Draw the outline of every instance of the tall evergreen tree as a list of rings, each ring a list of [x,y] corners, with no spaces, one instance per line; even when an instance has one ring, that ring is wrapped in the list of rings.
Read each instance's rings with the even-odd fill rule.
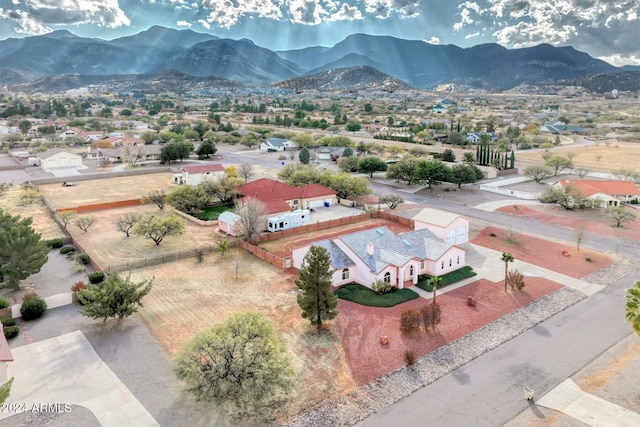
[[[325,248],[318,246],[311,246],[309,251],[305,257],[299,273],[299,278],[295,281],[296,285],[304,292],[297,296],[297,301],[302,310],[302,317],[310,320],[311,324],[317,326],[318,330],[321,329],[323,320],[330,320],[335,318],[339,312],[336,311],[337,303],[337,298],[330,290],[332,274],[330,254]]]
[[[47,262],[49,249],[41,239],[41,235],[35,232],[31,226],[32,222],[31,218],[22,219],[18,216],[11,216],[0,209],[0,282],[5,281],[13,289],[18,289],[20,280],[26,279],[29,275],[39,272],[42,266]]]
[[[303,147],[299,153],[299,159],[301,163],[305,164],[309,164],[310,159],[310,155],[309,151],[307,147]]]

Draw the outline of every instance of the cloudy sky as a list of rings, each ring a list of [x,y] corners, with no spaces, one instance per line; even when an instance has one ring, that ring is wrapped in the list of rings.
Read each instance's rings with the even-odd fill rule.
[[[439,44],[453,44],[464,47],[482,43],[495,42],[510,48],[526,47],[546,42],[558,46],[569,45],[616,65],[640,64],[640,0],[479,0],[471,1],[449,0],[0,0],[0,39],[43,34],[53,30],[66,29],[80,36],[111,39],[140,32],[154,25],[204,32],[227,38],[249,38],[258,45],[275,50],[290,49],[316,45],[331,46],[353,33],[387,35]]]

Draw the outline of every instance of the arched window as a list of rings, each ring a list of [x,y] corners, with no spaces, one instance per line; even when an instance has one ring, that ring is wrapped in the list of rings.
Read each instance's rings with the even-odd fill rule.
[[[409,276],[412,277],[413,277],[414,273],[414,267],[412,264],[409,269]]]
[[[384,276],[384,282],[388,284],[392,283],[391,282],[391,276],[390,272],[386,272]]]
[[[342,270],[342,279],[345,280],[349,279],[349,270],[350,269],[346,268]]]

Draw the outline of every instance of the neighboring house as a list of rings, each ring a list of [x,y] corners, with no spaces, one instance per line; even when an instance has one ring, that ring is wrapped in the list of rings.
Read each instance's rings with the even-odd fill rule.
[[[244,197],[252,197],[257,199],[264,203],[267,215],[281,214],[296,209],[312,209],[324,206],[330,206],[336,203],[337,199],[336,195],[336,191],[319,184],[309,184],[298,187],[293,187],[278,181],[265,178],[263,178],[240,186],[237,190],[240,195]]]
[[[586,180],[560,180],[551,185],[556,188],[560,187],[564,188],[569,185],[573,186],[579,193],[580,196],[591,201],[592,207],[599,207],[618,206],[624,202],[629,202],[633,200],[640,200],[640,189],[631,181],[608,181]]]
[[[40,166],[44,168],[69,167],[82,166],[82,156],[59,148],[53,148],[44,152],[38,153],[36,156],[38,159]]]
[[[80,136],[83,132],[82,130],[72,127],[68,129],[67,129],[59,134],[58,133],[58,138],[65,139],[69,137],[80,137]]]
[[[400,288],[417,284],[419,275],[424,274],[439,276],[459,269],[465,266],[466,250],[444,242],[427,229],[422,229],[400,234],[393,233],[387,226],[365,230],[315,242],[310,245],[295,249],[292,254],[294,267],[300,269],[304,259],[311,246],[321,246],[329,251],[331,258],[331,266],[335,270],[332,279],[332,285],[337,286],[353,282],[369,287],[378,280],[391,284]]]
[[[287,139],[277,138],[269,138],[260,144],[260,150],[267,151],[284,151],[288,148],[295,147],[295,144]]]
[[[445,107],[439,104],[432,108],[432,111],[437,114],[445,114],[448,112],[448,108]]]
[[[240,217],[236,214],[230,211],[225,211],[219,215],[218,220],[218,231],[235,237],[242,234],[241,230],[241,226]]]
[[[544,125],[540,127],[540,131],[544,133],[557,134],[562,133],[560,132],[566,131],[574,133],[585,133],[586,129],[579,126],[565,124],[564,122],[560,121],[553,122],[548,122],[544,124]]]
[[[427,229],[443,241],[449,244],[456,245],[467,243],[469,239],[469,220],[464,217],[454,213],[446,211],[430,208],[423,208],[419,209],[413,209],[398,213],[400,215],[414,220],[414,227],[416,230]]]
[[[225,172],[224,167],[220,164],[201,164],[203,165],[188,166],[178,169],[173,172],[173,182],[177,184],[186,184],[192,186],[196,186],[207,179],[212,179],[223,176]]]
[[[326,147],[325,146],[317,148],[317,154],[318,160],[337,160],[342,154],[345,148],[343,147]]]

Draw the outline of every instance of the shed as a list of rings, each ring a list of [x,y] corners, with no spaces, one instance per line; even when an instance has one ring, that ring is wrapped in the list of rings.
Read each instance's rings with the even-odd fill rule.
[[[230,211],[225,211],[219,215],[218,220],[218,231],[235,237],[242,234],[241,230],[241,226],[240,217],[236,214]]]

